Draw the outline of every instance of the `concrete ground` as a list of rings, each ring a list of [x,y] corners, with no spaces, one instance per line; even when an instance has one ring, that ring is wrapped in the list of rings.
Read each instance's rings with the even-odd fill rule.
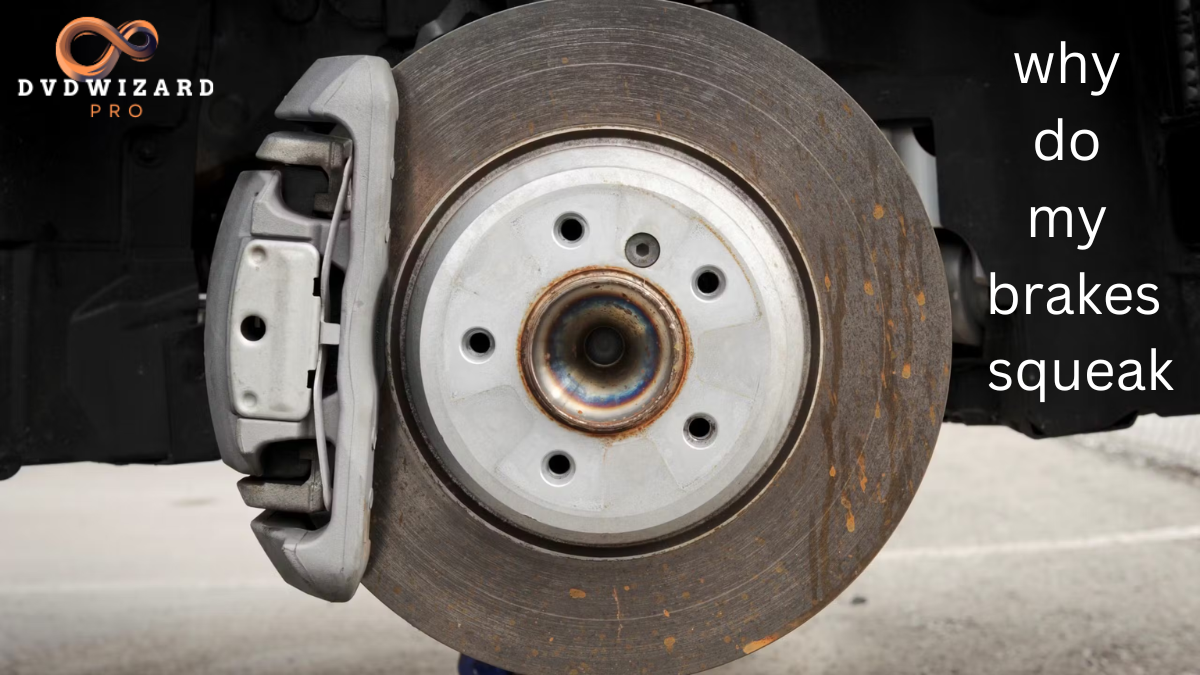
[[[1200,675],[1200,482],[1178,462],[1139,461],[1138,434],[1089,438],[1087,447],[1074,440],[1033,442],[1007,430],[946,426],[925,482],[895,536],[866,572],[824,612],[776,644],[713,672],[734,675],[793,673],[1007,673]],[[294,591],[279,580],[247,528],[252,512],[242,505],[234,487],[235,474],[218,463],[177,467],[111,467],[92,465],[27,468],[0,486],[0,673],[388,673],[452,675],[457,655],[393,616],[364,589],[348,605],[327,604]],[[1193,418],[1178,440],[1200,454],[1200,423]]]

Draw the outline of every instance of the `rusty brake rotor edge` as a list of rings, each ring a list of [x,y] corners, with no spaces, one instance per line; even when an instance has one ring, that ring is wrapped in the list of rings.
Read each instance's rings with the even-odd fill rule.
[[[584,0],[555,0],[517,8],[475,22],[425,47],[393,70],[400,95],[388,284],[393,288],[384,353],[387,372],[380,410],[371,533],[372,553],[364,584],[391,609],[428,634],[455,649],[519,673],[698,672],[756,651],[803,623],[847,586],[881,548],[914,496],[936,441],[947,393],[950,346],[949,306],[938,250],[922,204],[897,157],[867,115],[836,84],[803,58],[755,30],[703,10],[655,0],[597,3]],[[750,187],[776,221],[816,316],[808,391],[768,479],[703,535],[608,558],[542,546],[481,515],[427,455],[401,372],[404,306],[408,283],[436,212],[493,160],[564,134],[585,135],[609,129],[688,148]]]

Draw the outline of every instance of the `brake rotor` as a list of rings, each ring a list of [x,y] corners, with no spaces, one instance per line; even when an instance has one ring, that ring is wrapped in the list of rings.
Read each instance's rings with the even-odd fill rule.
[[[407,621],[455,650],[519,673],[697,672],[754,652],[802,624],[842,591],[881,548],[914,496],[936,441],[948,388],[951,316],[937,244],[918,196],[897,156],[863,110],[813,65],[765,35],[716,14],[659,0],[612,3],[554,0],[491,15],[433,42],[393,69],[401,103],[396,139],[384,385],[379,421],[367,588]]]

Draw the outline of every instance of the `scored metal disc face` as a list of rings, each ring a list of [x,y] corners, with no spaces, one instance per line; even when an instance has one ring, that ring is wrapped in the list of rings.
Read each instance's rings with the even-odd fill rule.
[[[699,672],[761,649],[806,621],[845,588],[883,546],[915,494],[936,441],[949,382],[950,310],[938,248],[920,200],[898,158],[863,110],[816,67],[765,35],[711,12],[656,0],[598,3],[587,0],[554,0],[510,10],[472,23],[427,46],[394,69],[400,99],[389,268],[391,295],[382,347],[385,373],[378,432],[367,588],[406,620],[453,649],[521,674]],[[808,364],[781,443],[739,497],[691,528],[617,547],[591,546],[539,533],[472,496],[475,487],[447,466],[421,405],[424,394],[409,366],[414,290],[449,210],[498,167],[554,144],[600,137],[656,144],[711,167],[752,198],[770,223],[802,295],[808,331],[793,357]],[[518,351],[497,343],[487,362],[503,357],[518,365]],[[446,350],[465,348],[461,332],[446,336]],[[670,263],[672,248],[664,239],[660,259],[646,270]],[[519,334],[523,311],[510,319]]]

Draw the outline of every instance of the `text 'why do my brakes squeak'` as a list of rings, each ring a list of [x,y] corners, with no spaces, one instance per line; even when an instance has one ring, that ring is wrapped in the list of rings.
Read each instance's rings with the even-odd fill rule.
[[[990,314],[1009,315],[1019,312],[1023,303],[1025,315],[1044,302],[1048,313],[1055,316],[1098,314],[1148,316],[1159,312],[1160,304],[1155,295],[1159,288],[1153,284],[1141,284],[1135,289],[1124,283],[1112,284],[1100,292],[1101,284],[1088,284],[1085,272],[1080,272],[1078,285],[1025,283],[1022,294],[1014,284],[998,282],[994,271],[990,276]],[[1052,375],[1048,374],[1046,360],[1026,359],[1014,371],[1016,384],[1026,391],[1038,392],[1039,402],[1045,402],[1049,381],[1059,391],[1078,391],[1083,385],[1095,391],[1106,391],[1115,386],[1124,391],[1173,389],[1164,375],[1172,360],[1160,362],[1157,349],[1151,348],[1147,366],[1137,359],[1125,359],[1115,369],[1112,362],[1103,359],[1091,361],[1081,379],[1079,360],[1075,360],[1066,374],[1063,362],[1054,359]],[[1051,83],[1057,69],[1057,84],[1067,84],[1078,73],[1080,84],[1087,85],[1090,71],[1095,70],[1095,88],[1089,91],[1090,96],[1097,97],[1105,93],[1114,74],[1120,53],[1107,60],[1092,52],[1090,62],[1082,53],[1068,52],[1066,42],[1060,42],[1058,53],[1021,55],[1014,53],[1018,77],[1023,85]],[[1096,241],[1108,207],[1089,213],[1084,207],[1038,206],[1030,205],[1029,236],[1037,239],[1040,226],[1051,239],[1060,232],[1070,239],[1078,235],[1085,240],[1074,248],[1087,252]],[[1079,129],[1067,137],[1063,118],[1056,118],[1054,127],[1040,131],[1034,139],[1034,151],[1041,161],[1066,161],[1067,153],[1073,161],[1088,162],[1099,156],[1101,145],[1098,135],[1087,129]],[[995,379],[988,385],[995,391],[1008,391],[1014,384],[1010,360],[998,359],[991,362],[990,371]]]

